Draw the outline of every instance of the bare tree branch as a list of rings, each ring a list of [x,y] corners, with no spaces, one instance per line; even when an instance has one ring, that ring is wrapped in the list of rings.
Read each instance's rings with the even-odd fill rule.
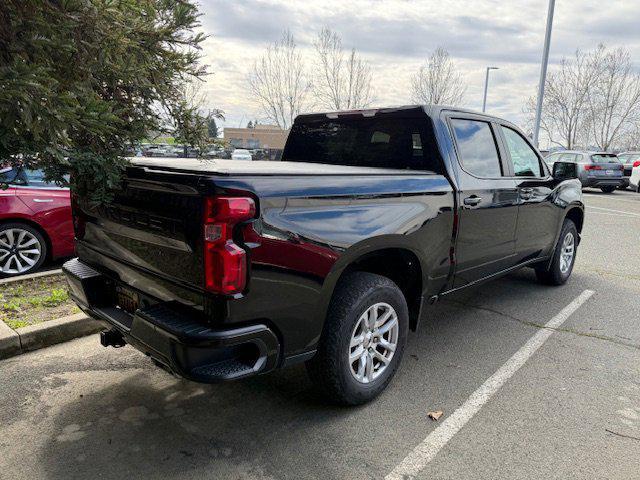
[[[459,105],[463,102],[466,91],[466,87],[459,72],[458,72],[447,51],[443,47],[438,47],[427,60],[425,63],[412,78],[412,97],[414,102],[429,105],[448,105],[455,106]]]
[[[625,48],[619,48],[608,52],[605,47],[601,44],[598,48],[597,78],[589,92],[588,98],[589,116],[588,120],[590,137],[595,144],[602,150],[608,150],[623,141],[626,131],[637,129],[637,125],[640,120],[640,76],[633,71],[629,53]]]
[[[287,29],[283,34],[281,39],[269,46],[261,58],[256,61],[248,78],[249,90],[259,103],[268,119],[284,129],[289,128],[295,118],[307,105],[307,99],[311,86],[306,74],[304,61],[298,49],[292,34]]]
[[[609,52],[605,45],[600,45],[593,52],[576,51],[574,59],[563,59],[558,67],[550,71],[547,78],[541,123],[541,130],[546,134],[550,143],[569,149],[594,146],[602,150],[609,150],[618,147],[635,143],[631,137],[636,132],[640,131],[640,76],[633,71],[628,51],[622,47]],[[530,97],[524,109],[531,121],[535,112],[535,97]]]
[[[559,66],[548,74],[545,86],[545,92],[541,122],[541,130],[546,134],[550,143],[569,149],[573,149],[580,145],[586,146],[588,142],[588,96],[598,76],[598,59],[600,52],[585,53],[577,49],[574,59],[563,58]],[[531,125],[535,111],[536,97],[530,97],[525,106],[525,112],[530,118]]]
[[[345,59],[345,54],[340,36],[336,33],[325,27],[319,33],[314,43],[316,55],[314,86],[316,99],[320,107],[339,110],[346,109],[364,108],[371,104],[373,97],[371,82],[371,70],[369,64],[362,59],[354,48]]]

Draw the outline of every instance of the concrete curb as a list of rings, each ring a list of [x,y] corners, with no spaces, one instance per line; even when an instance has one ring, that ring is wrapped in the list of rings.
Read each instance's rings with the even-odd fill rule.
[[[45,271],[13,277],[2,279],[0,279],[0,285],[12,283],[31,279],[48,276],[54,275],[62,273],[62,269],[57,269],[55,270]]]
[[[16,355],[21,353],[21,349],[20,338],[18,334],[1,320],[0,321],[0,359]]]
[[[98,332],[104,328],[100,322],[88,317],[83,312],[38,324],[19,328],[14,331],[0,320],[0,359],[6,358],[53,345]]]

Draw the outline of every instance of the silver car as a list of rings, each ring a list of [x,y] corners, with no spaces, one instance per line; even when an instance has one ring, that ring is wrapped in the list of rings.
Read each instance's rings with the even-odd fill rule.
[[[544,160],[552,170],[554,163],[558,161],[576,163],[578,167],[578,175],[583,187],[590,187],[599,188],[606,193],[611,193],[617,188],[627,188],[629,184],[629,177],[625,175],[625,168],[618,158],[616,154],[604,152],[572,151],[564,151],[560,152],[556,152],[544,158]]]

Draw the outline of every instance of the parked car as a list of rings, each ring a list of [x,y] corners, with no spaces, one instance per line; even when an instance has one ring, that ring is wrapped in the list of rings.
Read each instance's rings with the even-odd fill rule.
[[[73,256],[74,248],[74,236],[71,213],[69,189],[46,182],[42,171],[23,168],[9,168],[0,169],[0,235],[0,277],[7,277],[35,272],[48,259]]]
[[[130,344],[150,356],[159,366],[199,383],[236,379],[303,362],[322,393],[341,404],[359,404],[372,399],[386,387],[401,363],[408,335],[429,305],[450,294],[526,266],[534,268],[539,281],[560,286],[571,276],[584,219],[584,203],[574,163],[557,162],[552,174],[524,134],[511,123],[488,115],[438,107],[406,107],[301,116],[295,120],[280,162],[204,162],[182,159],[131,159],[123,186],[110,204],[96,208],[84,197],[74,204],[78,257],[64,265],[72,297],[86,313],[103,321],[109,329],[100,335],[103,346]]]
[[[631,178],[633,166],[636,162],[640,160],[640,152],[625,152],[618,154],[618,158],[624,167],[624,174],[629,180],[629,184]]]
[[[231,157],[231,159],[234,160],[251,161],[252,157],[251,152],[245,149],[236,149],[232,152]]]
[[[633,162],[632,167],[632,173],[629,181],[631,188],[635,190],[636,192],[640,193],[640,157]]]
[[[620,161],[616,154],[604,152],[570,151],[563,151],[554,153],[544,158],[546,162],[551,169],[553,164],[558,161],[576,163],[578,170],[578,175],[583,187],[592,187],[599,188],[606,193],[611,193],[617,188],[626,188],[629,184],[629,179],[624,172],[625,168]]]

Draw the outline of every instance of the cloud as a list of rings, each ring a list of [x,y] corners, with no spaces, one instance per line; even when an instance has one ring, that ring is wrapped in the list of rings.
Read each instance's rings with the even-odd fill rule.
[[[285,28],[291,29],[305,57],[312,57],[312,42],[316,32],[326,25],[340,34],[346,47],[358,49],[372,65],[377,105],[391,105],[410,102],[409,85],[411,76],[437,46],[446,47],[468,83],[467,106],[478,110],[481,106],[485,66],[497,65],[501,69],[491,73],[488,110],[517,123],[523,123],[522,108],[537,86],[547,10],[547,0],[459,0],[416,2],[408,0],[327,0],[319,1],[297,0],[201,0],[203,30],[213,37],[205,43],[204,54],[214,73],[207,82],[208,97],[212,105],[227,112],[227,122],[236,125],[261,116],[260,110],[247,91],[246,77],[253,62],[268,44],[278,39]],[[626,46],[636,62],[640,54],[640,36],[637,25],[640,14],[640,2],[614,0],[607,2],[604,10],[602,0],[584,0],[580,2],[557,2],[550,60],[551,68],[564,56],[571,56],[577,48],[588,50],[603,42],[612,47]]]

